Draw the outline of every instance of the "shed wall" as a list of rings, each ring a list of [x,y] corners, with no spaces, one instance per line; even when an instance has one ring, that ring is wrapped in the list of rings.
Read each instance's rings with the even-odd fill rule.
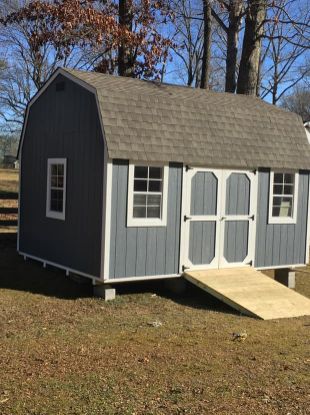
[[[30,108],[21,158],[21,178],[20,239],[19,248],[21,252],[31,255],[98,277],[100,276],[103,185],[104,155],[104,143],[96,103],[95,96],[89,91],[59,75]],[[47,158],[67,158],[67,174],[66,217],[65,221],[46,217]],[[55,82],[65,81],[65,90],[56,92]]]
[[[284,265],[302,264],[305,263],[306,247],[308,206],[309,178],[309,172],[299,172],[299,182],[297,212],[297,224],[268,224],[269,189],[270,171],[259,171],[258,184],[258,198],[257,213],[256,242],[255,267],[268,267]]]
[[[182,172],[182,165],[170,163],[169,168],[168,198],[167,227],[127,227],[127,202],[128,180],[128,161],[114,160],[112,171],[112,194],[111,227],[109,278],[122,278],[140,276],[172,275],[179,273],[180,233],[180,228]]]

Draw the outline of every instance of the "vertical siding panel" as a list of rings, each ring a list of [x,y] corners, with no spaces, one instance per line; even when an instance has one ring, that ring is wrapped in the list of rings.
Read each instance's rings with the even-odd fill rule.
[[[146,258],[147,250],[146,252],[147,240],[147,228],[138,228],[137,231],[137,254],[136,271],[136,275],[139,276],[145,276],[146,274]]]
[[[165,253],[166,247],[166,240],[167,232],[166,228],[161,228],[157,230],[156,235],[156,248],[155,275],[162,275],[166,274],[166,257]]]
[[[117,213],[116,243],[116,248],[115,275],[116,279],[125,275],[126,255],[126,226],[127,204],[127,185],[128,181],[127,177],[128,171],[128,165],[120,164],[119,167],[118,186],[117,190],[118,194],[118,202],[116,207]]]
[[[156,229],[154,228],[148,228],[147,233],[147,240],[146,261],[146,275],[155,275],[156,273]]]
[[[169,172],[169,179],[168,200],[168,204],[169,208],[167,214],[167,227],[166,250],[166,273],[171,274],[175,272],[174,258],[175,254],[176,244],[176,227],[180,225],[176,221],[176,214],[174,207],[176,206],[177,194],[177,169],[170,165]]]
[[[137,246],[137,228],[127,228],[127,233],[126,231],[127,236],[126,241],[126,266],[125,275],[129,277],[131,276],[135,276],[136,274],[136,268]]]
[[[116,207],[118,204],[118,180],[119,166],[113,163],[112,169],[113,173],[112,174],[112,194],[111,225],[111,229],[110,252],[110,277],[115,279],[115,272],[116,252],[116,241],[117,217],[117,212]]]

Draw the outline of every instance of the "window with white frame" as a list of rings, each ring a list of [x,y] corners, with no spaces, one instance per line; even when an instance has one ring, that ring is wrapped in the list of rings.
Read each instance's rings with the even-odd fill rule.
[[[47,189],[46,212],[46,216],[52,218],[65,220],[66,186],[66,159],[52,159],[48,159],[47,168]]]
[[[137,164],[129,164],[129,170],[128,193],[128,207],[127,226],[166,226],[167,194],[167,166],[161,166]]]
[[[297,212],[298,174],[294,172],[271,172],[270,183],[270,195],[269,218],[269,223],[296,223]]]

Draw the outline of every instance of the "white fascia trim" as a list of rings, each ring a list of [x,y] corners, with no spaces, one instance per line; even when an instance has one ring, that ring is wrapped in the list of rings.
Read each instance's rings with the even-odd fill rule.
[[[78,275],[89,278],[93,280],[100,281],[100,278],[91,275],[62,265],[45,259],[20,251],[18,251],[18,253],[26,258],[29,258],[43,263],[43,266],[48,265],[50,265],[60,269],[65,270],[67,275],[71,272]]]
[[[103,271],[103,275],[101,275],[101,279],[105,280],[105,276],[109,276],[110,264],[110,253],[111,231],[111,221],[112,199],[112,187],[113,165],[112,160],[107,160],[106,179],[106,191],[105,206],[102,208],[105,209],[105,216],[103,210],[103,218],[105,218],[105,225],[104,242],[102,239],[102,247],[101,254],[104,261]],[[104,253],[102,251],[104,246]]]
[[[47,183],[46,206],[46,217],[54,219],[65,220],[66,206],[66,186],[67,164],[67,159],[65,158],[48,158],[47,163]],[[62,164],[64,167],[64,172],[63,195],[63,207],[62,212],[57,212],[50,209],[51,182],[51,165],[53,165],[54,164]]]
[[[297,217],[298,199],[299,193],[298,195],[299,183],[299,172],[286,170],[276,170],[270,171],[269,186],[269,197],[268,220],[268,224],[297,224]],[[280,173],[293,173],[295,176],[294,186],[293,205],[293,217],[272,217],[273,196],[273,192],[274,174],[279,172]]]
[[[254,267],[255,270],[259,271],[264,270],[268,270],[281,269],[288,268],[293,269],[299,267],[303,267],[307,264],[289,264],[285,265],[270,266],[258,267]]]
[[[148,162],[134,161],[130,161],[128,169],[128,177],[127,200],[127,227],[166,227],[167,225],[168,192],[169,180],[169,167],[168,163],[158,163]],[[143,166],[150,166],[159,167],[163,168],[163,178],[162,185],[163,183],[162,200],[162,219],[150,218],[133,218],[133,196],[134,174],[134,168],[136,165]]]
[[[109,284],[116,283],[135,282],[140,281],[157,280],[166,279],[179,278],[183,276],[180,274],[172,274],[170,275],[164,275],[152,276],[132,277],[125,278],[105,279],[104,282],[105,283]]]

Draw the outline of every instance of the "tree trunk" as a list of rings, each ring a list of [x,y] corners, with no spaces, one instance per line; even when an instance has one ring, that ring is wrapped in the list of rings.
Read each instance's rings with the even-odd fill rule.
[[[237,93],[251,95],[256,95],[257,89],[260,60],[261,40],[261,36],[263,32],[263,26],[266,13],[267,1],[265,0],[248,0],[248,3],[245,22],[245,28],[239,72],[237,87]]]
[[[225,91],[228,92],[234,93],[236,89],[237,58],[238,50],[239,33],[241,25],[242,15],[241,16],[243,5],[242,0],[229,0],[229,23],[227,33],[227,47],[226,68]]]
[[[211,44],[211,34],[212,30],[211,13],[211,8],[209,0],[203,0],[203,14],[204,24],[203,47],[203,53],[201,69],[201,75],[200,88],[204,89],[208,89],[208,84],[210,72],[210,66]]]
[[[118,49],[118,74],[121,76],[134,77],[133,70],[133,65],[131,53],[129,46],[124,44],[122,41]],[[119,25],[132,32],[132,16],[130,8],[130,0],[119,0]]]

